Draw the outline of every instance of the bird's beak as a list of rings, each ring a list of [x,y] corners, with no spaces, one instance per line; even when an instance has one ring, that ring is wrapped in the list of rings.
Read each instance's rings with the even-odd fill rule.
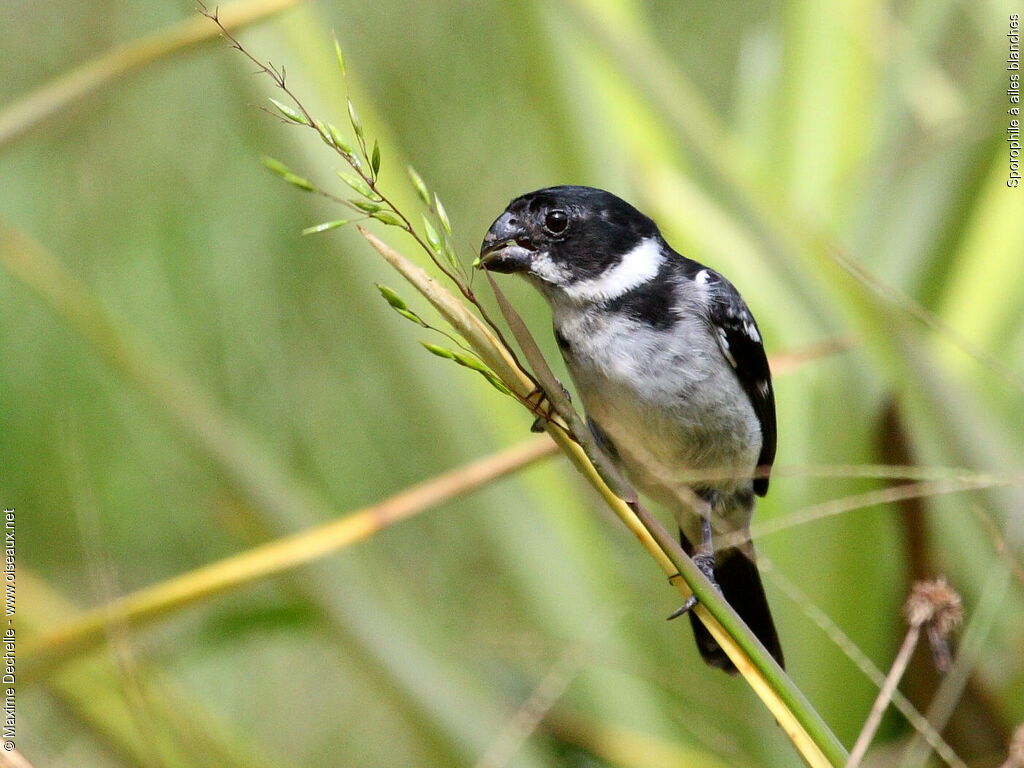
[[[480,268],[501,273],[527,272],[531,267],[534,253],[524,232],[515,224],[512,215],[506,212],[494,222],[483,241],[479,257],[474,264]]]

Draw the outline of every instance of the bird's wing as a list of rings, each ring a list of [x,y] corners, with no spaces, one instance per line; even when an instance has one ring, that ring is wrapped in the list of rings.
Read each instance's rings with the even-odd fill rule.
[[[704,284],[707,290],[710,323],[723,354],[735,372],[753,407],[759,421],[762,435],[762,445],[758,463],[761,474],[753,480],[753,488],[756,495],[763,496],[767,493],[769,482],[768,473],[775,459],[777,437],[774,395],[768,361],[757,324],[741,296],[727,279],[710,269],[704,269],[697,275],[696,282]]]

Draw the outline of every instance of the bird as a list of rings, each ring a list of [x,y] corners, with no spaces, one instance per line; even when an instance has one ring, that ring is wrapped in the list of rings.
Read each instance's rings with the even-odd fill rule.
[[[738,290],[722,274],[673,250],[651,218],[611,192],[584,186],[553,186],[516,197],[491,225],[483,240],[477,265],[493,273],[519,274],[538,290],[550,307],[555,339],[582,404],[594,439],[635,488],[672,512],[680,528],[680,543],[780,665],[784,665],[783,653],[758,570],[749,528],[757,497],[766,495],[776,451],[777,423],[771,374],[758,325]],[[671,617],[688,612],[700,655],[711,666],[735,674],[734,664],[691,610],[692,599]],[[730,542],[716,551],[713,538],[730,534]],[[708,479],[694,480],[704,470]]]

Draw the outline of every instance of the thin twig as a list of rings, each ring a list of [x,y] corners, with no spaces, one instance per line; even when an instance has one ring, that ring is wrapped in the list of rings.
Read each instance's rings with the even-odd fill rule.
[[[53,663],[66,661],[94,647],[102,641],[109,627],[137,626],[156,619],[182,605],[194,605],[227,591],[295,568],[326,556],[367,538],[389,526],[454,498],[471,492],[557,452],[557,447],[546,437],[539,437],[450,471],[399,492],[377,504],[320,526],[272,541],[122,597],[83,614],[65,624],[26,642],[22,657],[26,675],[37,675]]]
[[[756,524],[751,529],[756,536],[761,537],[800,525],[838,515],[851,511],[912,498],[923,498],[1020,484],[1023,478],[1018,474],[1000,476],[989,475],[970,480],[941,480],[908,484],[871,491],[821,503],[786,516]],[[736,536],[722,537],[721,546],[735,545],[741,541]]]
[[[467,301],[476,308],[482,318],[525,374],[532,378],[530,372],[520,364],[501,329],[478,299],[469,284],[458,270],[454,273],[442,261],[433,247],[419,234],[405,214],[379,186],[376,174],[365,170],[366,166],[351,153],[338,144],[328,126],[315,118],[287,84],[285,68],[278,69],[269,62],[263,62],[251,53],[222,23],[217,10],[210,11],[200,0],[200,13],[215,24],[230,46],[241,53],[258,68],[258,74],[263,74],[270,78],[278,89],[288,96],[304,119],[302,125],[314,131],[326,145],[338,154],[372,191],[376,200],[386,206],[387,210],[400,220],[399,228],[411,236],[439,271],[452,282]],[[357,130],[357,138],[364,161],[369,164],[364,136]],[[352,207],[351,203],[316,187],[313,191],[337,202],[342,202]],[[437,196],[429,205],[430,210],[439,216]]]
[[[857,768],[867,751],[876,733],[884,713],[892,699],[893,694],[904,673],[919,639],[921,626],[911,624],[890,670],[885,679],[859,735],[850,753],[846,768]]]
[[[934,332],[937,337],[956,348],[1020,392],[1024,392],[1024,379],[999,357],[968,338],[923,304],[895,286],[884,281],[848,255],[839,246],[828,249],[828,256],[844,270],[880,298],[887,301]]]
[[[1011,582],[1010,570],[996,560],[987,570],[983,583],[976,593],[970,619],[963,632],[957,651],[957,656],[948,672],[944,676],[925,713],[929,721],[936,730],[945,730],[953,713],[960,702],[973,670],[977,667],[985,653],[985,641],[998,622],[1007,615],[1005,602]],[[923,768],[928,760],[928,748],[919,736],[915,736],[906,748],[899,764],[901,768]]]
[[[769,469],[756,468],[754,477],[771,477],[775,479],[785,477],[814,478],[880,479],[899,480],[938,481],[967,484],[986,488],[1001,486],[1024,485],[1024,471],[994,472],[983,472],[957,467],[911,465],[903,464],[836,464],[820,465],[814,464],[792,465],[778,464]],[[682,470],[676,475],[677,479],[690,483],[718,480],[749,479],[751,475],[750,471],[733,468],[709,468],[698,471]]]
[[[888,706],[913,654],[923,629],[928,636],[940,671],[945,672],[948,668],[948,647],[946,638],[962,621],[963,614],[961,598],[942,578],[932,581],[919,581],[914,584],[905,606],[905,613],[908,623],[908,631],[851,752],[846,768],[857,768],[865,755],[876,733],[885,710]]]
[[[367,171],[363,161],[369,163],[364,138],[356,134],[363,160],[359,162],[354,155],[338,145],[324,124],[313,116],[287,83],[286,71],[256,57],[231,33],[221,21],[217,9],[210,11],[200,2],[200,13],[215,24],[230,47],[238,51],[257,67],[257,73],[268,76],[277,88],[287,95],[304,119],[303,125],[316,133],[326,145],[336,152],[373,192],[389,211],[401,219],[400,227],[410,235],[426,253],[437,268],[456,285],[462,287],[463,282],[459,276],[451,272],[437,257],[434,251],[415,230],[408,219],[378,187],[376,175]],[[337,202],[347,202],[341,198]]]
[[[812,601],[807,594],[779,571],[768,557],[759,552],[758,563],[760,571],[793,602],[860,671],[880,690],[885,682],[885,675],[833,619]],[[926,741],[949,768],[967,768],[965,764],[953,749],[931,725],[926,718],[898,689],[893,689],[891,697],[892,704],[899,710],[906,720]]]
[[[770,356],[770,366],[773,376],[783,374],[800,367],[808,362],[826,357],[855,348],[858,344],[857,338],[853,336],[840,337]]]

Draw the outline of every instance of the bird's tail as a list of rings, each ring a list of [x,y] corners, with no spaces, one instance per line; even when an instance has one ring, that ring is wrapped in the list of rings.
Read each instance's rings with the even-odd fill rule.
[[[757,566],[744,552],[736,548],[726,548],[716,553],[714,574],[726,600],[780,665],[784,667],[784,658]],[[699,652],[708,665],[734,674],[736,669],[725,653],[696,615],[691,611],[689,615]],[[685,534],[680,531],[680,538],[683,549],[691,556],[695,550]]]

